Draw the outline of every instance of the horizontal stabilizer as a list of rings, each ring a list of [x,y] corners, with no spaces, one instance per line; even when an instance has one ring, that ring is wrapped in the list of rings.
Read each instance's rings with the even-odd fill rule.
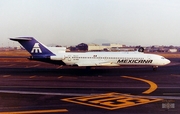
[[[10,38],[10,40],[17,41],[29,41],[33,39],[30,37],[19,37],[17,38]]]

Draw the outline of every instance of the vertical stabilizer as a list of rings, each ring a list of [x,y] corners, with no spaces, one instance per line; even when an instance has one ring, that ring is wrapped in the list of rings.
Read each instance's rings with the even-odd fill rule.
[[[32,37],[18,37],[16,38],[10,38],[10,40],[17,41],[29,52],[32,56],[40,57],[44,57],[56,55],[47,48],[49,47],[47,47],[43,44],[39,42],[35,39]]]

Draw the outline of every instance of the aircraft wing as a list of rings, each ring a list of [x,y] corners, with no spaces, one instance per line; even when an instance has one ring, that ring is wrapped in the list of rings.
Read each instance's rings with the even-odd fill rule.
[[[88,61],[90,62],[87,61],[83,61],[85,62],[81,62],[75,63],[79,66],[119,66],[119,64],[110,62],[94,61]]]

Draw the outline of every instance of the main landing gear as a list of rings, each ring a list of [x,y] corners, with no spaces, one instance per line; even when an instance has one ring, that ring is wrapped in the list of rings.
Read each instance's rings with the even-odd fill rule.
[[[153,66],[152,65],[153,71],[157,71],[158,66]]]

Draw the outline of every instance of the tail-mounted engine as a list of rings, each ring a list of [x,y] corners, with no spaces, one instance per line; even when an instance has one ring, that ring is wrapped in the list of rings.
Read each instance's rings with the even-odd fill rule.
[[[138,52],[144,52],[144,48],[143,47],[139,47]]]
[[[50,60],[61,60],[65,59],[64,55],[58,56],[60,55],[56,56],[50,56]]]

